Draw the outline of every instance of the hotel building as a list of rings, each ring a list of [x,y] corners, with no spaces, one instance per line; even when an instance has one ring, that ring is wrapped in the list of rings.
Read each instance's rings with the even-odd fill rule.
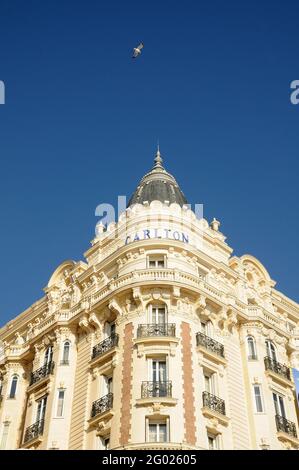
[[[95,239],[84,255],[84,261],[64,261],[54,272],[44,290],[44,296],[25,311],[1,328],[0,337],[3,346],[0,355],[0,449],[186,449],[298,449],[298,410],[292,368],[299,368],[299,305],[277,290],[266,268],[252,255],[232,256],[232,249],[219,229],[220,224],[215,218],[211,223],[193,213],[173,176],[166,171],[158,151],[151,171],[144,176],[117,222],[104,227],[99,225]]]

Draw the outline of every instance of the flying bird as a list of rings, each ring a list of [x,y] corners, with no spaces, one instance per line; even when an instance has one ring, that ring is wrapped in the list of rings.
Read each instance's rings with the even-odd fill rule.
[[[137,58],[141,53],[141,51],[144,46],[145,45],[141,42],[136,48],[133,48],[133,53],[132,58]]]

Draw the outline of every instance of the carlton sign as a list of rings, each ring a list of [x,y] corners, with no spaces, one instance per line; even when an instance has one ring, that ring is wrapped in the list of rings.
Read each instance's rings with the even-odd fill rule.
[[[149,239],[169,239],[183,242],[184,243],[189,243],[189,236],[183,232],[165,228],[154,228],[150,229],[143,229],[136,232],[132,234],[127,236],[125,240],[125,245],[134,242]]]

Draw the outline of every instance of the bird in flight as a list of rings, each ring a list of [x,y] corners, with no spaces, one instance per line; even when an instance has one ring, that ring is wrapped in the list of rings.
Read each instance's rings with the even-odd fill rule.
[[[141,42],[137,47],[133,48],[133,53],[132,58],[137,58],[141,53],[141,51],[144,46],[145,45]]]

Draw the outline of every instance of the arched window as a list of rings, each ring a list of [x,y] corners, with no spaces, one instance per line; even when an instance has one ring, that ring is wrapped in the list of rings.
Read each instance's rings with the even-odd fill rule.
[[[51,346],[49,346],[46,351],[45,354],[44,361],[44,365],[47,365],[51,363],[52,362],[53,354],[53,347]]]
[[[256,344],[255,340],[252,336],[248,336],[247,338],[248,354],[248,359],[252,360],[256,360],[257,359]]]
[[[18,375],[14,374],[16,375],[13,375],[11,383],[9,398],[15,398],[16,394],[17,387],[18,381]]]
[[[69,364],[70,347],[70,343],[69,341],[65,341],[63,348],[63,351],[62,364]]]
[[[269,340],[267,340],[266,343],[267,356],[274,361],[277,361],[276,350],[276,349],[273,343]]]

